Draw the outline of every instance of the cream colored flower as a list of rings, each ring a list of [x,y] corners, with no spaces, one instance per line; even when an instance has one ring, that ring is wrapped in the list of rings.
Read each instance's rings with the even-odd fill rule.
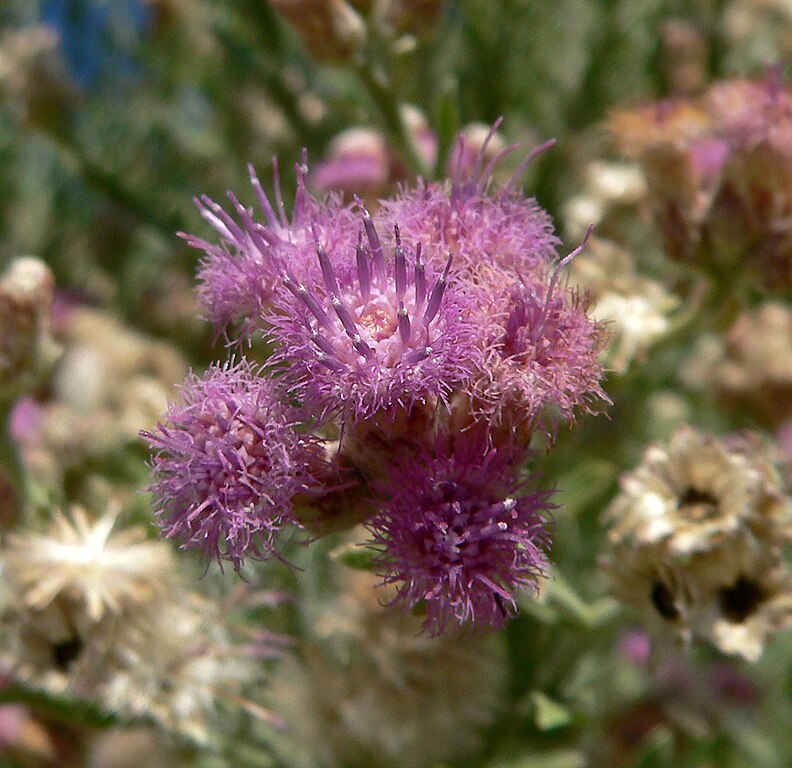
[[[170,547],[166,543],[147,541],[143,528],[129,528],[113,533],[119,509],[109,509],[98,521],[90,521],[84,509],[76,505],[69,516],[55,511],[51,528],[47,535],[32,533],[10,535],[2,556],[5,572],[12,589],[17,591],[26,609],[44,611],[59,596],[83,606],[89,620],[95,623],[100,622],[106,612],[120,614],[147,602],[164,589],[172,562]]]
[[[618,373],[623,373],[634,359],[642,357],[650,346],[669,331],[671,313],[678,307],[679,301],[666,291],[660,283],[637,274],[631,254],[611,242],[593,238],[587,250],[573,261],[572,280],[578,283],[590,293],[592,300],[591,316],[605,324],[610,334],[606,360],[607,365]]]
[[[164,729],[207,742],[219,701],[233,699],[238,706],[244,689],[264,670],[233,637],[229,613],[221,603],[184,590],[172,549],[164,542],[146,542],[142,529],[113,530],[117,515],[114,509],[92,523],[83,509],[75,507],[69,516],[57,514],[47,535],[30,533],[11,535],[7,546],[0,554],[0,669],[24,685],[59,696],[83,699],[125,720],[152,719]]]
[[[679,427],[668,446],[653,446],[647,450],[642,465],[621,478],[621,491],[605,513],[605,521],[610,524],[609,536],[613,543],[632,542],[638,545],[665,542],[672,552],[684,554],[708,550],[746,526],[777,523],[789,527],[790,505],[783,493],[780,477],[757,439],[745,436],[726,442],[700,433],[688,427]]]
[[[622,490],[606,512],[613,549],[602,567],[610,577],[615,596],[643,611],[651,623],[670,631],[680,640],[705,639],[725,653],[738,654],[751,661],[758,659],[771,635],[792,625],[792,573],[784,558],[784,549],[792,539],[792,510],[766,447],[754,437],[744,435],[719,440],[683,426],[677,430],[668,446],[654,446],[647,451],[642,466],[622,478]]]

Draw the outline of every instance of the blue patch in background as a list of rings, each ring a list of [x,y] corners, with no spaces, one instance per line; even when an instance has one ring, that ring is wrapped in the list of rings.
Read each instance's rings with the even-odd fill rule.
[[[81,87],[90,88],[107,79],[115,79],[133,76],[140,66],[136,56],[136,48],[141,38],[147,33],[152,21],[152,10],[149,4],[139,0],[42,0],[40,6],[41,21],[55,28],[60,36],[60,49],[72,75]]]

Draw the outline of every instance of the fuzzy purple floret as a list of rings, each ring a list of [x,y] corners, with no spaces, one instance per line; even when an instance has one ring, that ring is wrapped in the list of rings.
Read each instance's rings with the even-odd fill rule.
[[[308,489],[313,483],[310,468],[316,450],[314,441],[296,432],[291,417],[275,396],[271,381],[261,378],[250,364],[242,362],[210,368],[202,378],[191,374],[182,385],[180,401],[171,404],[164,423],[159,423],[155,431],[141,434],[157,452],[152,461],[154,509],[158,524],[166,537],[180,540],[185,548],[200,548],[212,559],[231,561],[238,570],[246,556],[263,559],[273,554],[273,534],[287,523],[297,524],[292,512],[292,496]]]
[[[462,279],[476,283],[486,281],[489,269],[506,270],[513,275],[530,274],[545,267],[556,258],[556,249],[560,242],[555,234],[552,219],[533,198],[527,199],[515,188],[517,172],[511,181],[494,191],[489,190],[493,168],[502,156],[516,147],[508,148],[485,167],[483,161],[484,146],[471,173],[465,178],[458,174],[445,184],[429,184],[413,189],[403,189],[396,199],[383,201],[379,217],[385,231],[390,231],[395,223],[399,226],[405,239],[422,244],[427,260],[442,259],[442,253],[454,252],[456,269]],[[531,153],[525,163],[536,153]]]
[[[516,610],[515,591],[535,588],[546,567],[549,538],[543,515],[552,508],[548,492],[526,493],[519,462],[508,450],[488,448],[486,441],[480,439],[447,455],[436,451],[413,456],[394,469],[388,483],[377,488],[379,495],[387,500],[369,525],[375,547],[382,552],[375,565],[385,582],[398,585],[395,601],[412,608],[423,604],[427,615],[423,627],[433,635],[474,623],[498,627]]]
[[[284,280],[287,293],[268,320],[272,327],[271,336],[278,346],[272,361],[282,367],[284,380],[314,418],[322,419],[337,415],[344,421],[362,419],[398,408],[408,410],[414,404],[446,399],[455,386],[468,379],[481,358],[469,298],[451,278],[452,257],[448,256],[440,273],[424,263],[420,247],[413,250],[402,244],[397,231],[392,256],[388,258],[372,219],[364,210],[363,221],[366,237],[360,235],[356,248],[331,250],[316,242],[320,278],[304,282],[291,275]]]
[[[232,193],[228,194],[234,216],[210,199],[203,197],[195,201],[201,215],[220,237],[220,244],[214,244],[193,235],[180,235],[193,247],[204,253],[198,272],[198,296],[217,332],[227,335],[232,328],[244,339],[266,327],[261,318],[279,290],[285,266],[298,273],[311,273],[315,267],[313,238],[315,232],[334,247],[353,243],[357,233],[357,221],[349,206],[344,206],[339,197],[330,195],[324,203],[317,200],[308,192],[306,185],[307,168],[304,163],[297,166],[297,189],[291,221],[287,217],[280,190],[277,163],[274,170],[275,190],[275,206],[268,198],[253,168],[249,166],[250,179],[258,205],[264,217],[264,225],[254,220],[254,210],[243,206]]]
[[[544,281],[538,284],[515,283],[484,314],[490,318],[489,341],[483,365],[474,380],[471,392],[476,409],[495,422],[528,423],[552,410],[553,418],[572,419],[577,410],[593,410],[609,401],[601,387],[602,366],[598,358],[603,339],[602,330],[589,318],[578,296],[567,291],[548,286]]]

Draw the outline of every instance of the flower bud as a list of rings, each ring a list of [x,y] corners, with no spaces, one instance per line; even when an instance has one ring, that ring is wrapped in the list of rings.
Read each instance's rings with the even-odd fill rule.
[[[305,47],[313,57],[321,61],[338,62],[347,60],[360,48],[366,37],[365,23],[359,14],[344,0],[272,0],[271,4],[297,33]]]

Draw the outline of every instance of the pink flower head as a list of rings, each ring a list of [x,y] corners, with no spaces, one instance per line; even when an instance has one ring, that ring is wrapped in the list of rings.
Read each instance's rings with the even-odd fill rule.
[[[577,409],[592,409],[596,404],[608,401],[600,385],[602,367],[598,360],[602,337],[601,329],[589,318],[578,296],[554,287],[561,263],[547,286],[544,280],[532,283],[515,282],[495,300],[489,314],[492,319],[487,356],[471,390],[476,409],[494,423],[527,424],[551,411],[554,418],[572,419]]]
[[[229,215],[221,206],[205,196],[195,201],[202,216],[220,236],[221,242],[218,246],[195,236],[179,233],[191,246],[205,252],[198,274],[198,296],[218,333],[228,333],[230,327],[237,327],[245,338],[262,329],[261,314],[269,307],[280,284],[284,262],[299,272],[301,266],[311,268],[313,264],[313,231],[318,232],[327,243],[352,242],[358,227],[350,209],[342,204],[339,198],[331,196],[323,204],[311,196],[306,187],[307,166],[303,155],[303,163],[297,165],[297,190],[290,223],[280,189],[278,166],[274,160],[275,208],[270,202],[252,166],[248,166],[252,186],[266,222],[263,226],[253,220],[253,209],[244,208],[231,191],[228,195],[238,220]]]
[[[413,404],[445,398],[454,386],[472,374],[478,354],[467,298],[449,278],[452,259],[449,255],[440,274],[423,262],[420,245],[409,255],[396,227],[393,257],[388,260],[371,216],[363,209],[366,243],[360,232],[356,248],[335,249],[332,258],[317,238],[316,247],[321,277],[309,282],[289,274],[284,281],[288,292],[269,320],[272,326],[271,337],[280,345],[272,360],[282,365],[284,378],[309,411],[319,419],[336,414],[356,420],[396,408],[409,409]]]
[[[426,612],[425,628],[433,635],[470,623],[499,627],[516,607],[514,592],[519,589],[535,589],[547,563],[545,552],[550,541],[542,514],[554,506],[548,502],[549,492],[525,493],[525,481],[520,478],[520,457],[511,450],[489,448],[485,440],[466,440],[449,453],[442,450],[424,451],[410,457],[393,470],[389,482],[376,488],[384,501],[380,511],[369,524],[375,545],[383,550],[378,563],[385,582],[399,585],[395,600],[412,608],[424,604]]]
[[[248,362],[211,367],[202,378],[191,374],[181,387],[181,401],[171,404],[164,423],[158,424],[155,432],[141,434],[159,452],[152,459],[154,510],[165,536],[182,540],[184,548],[202,548],[210,558],[230,560],[238,570],[245,556],[264,558],[273,554],[273,534],[287,523],[296,523],[291,504],[294,495],[312,486],[311,465],[316,455],[315,441],[298,433],[287,409],[276,399],[271,381],[260,377]]]
[[[456,270],[461,280],[477,284],[487,284],[489,270],[506,271],[515,277],[519,274],[531,274],[546,267],[556,256],[557,239],[549,215],[532,199],[526,199],[516,188],[516,183],[526,164],[549,144],[543,145],[529,154],[508,182],[494,192],[489,190],[493,170],[499,161],[516,147],[512,145],[485,162],[491,137],[500,125],[498,120],[480,146],[477,158],[472,164],[459,162],[450,183],[426,185],[403,191],[396,199],[383,201],[379,217],[388,232],[397,223],[405,239],[422,244],[426,259],[438,266],[442,253],[454,253]]]

